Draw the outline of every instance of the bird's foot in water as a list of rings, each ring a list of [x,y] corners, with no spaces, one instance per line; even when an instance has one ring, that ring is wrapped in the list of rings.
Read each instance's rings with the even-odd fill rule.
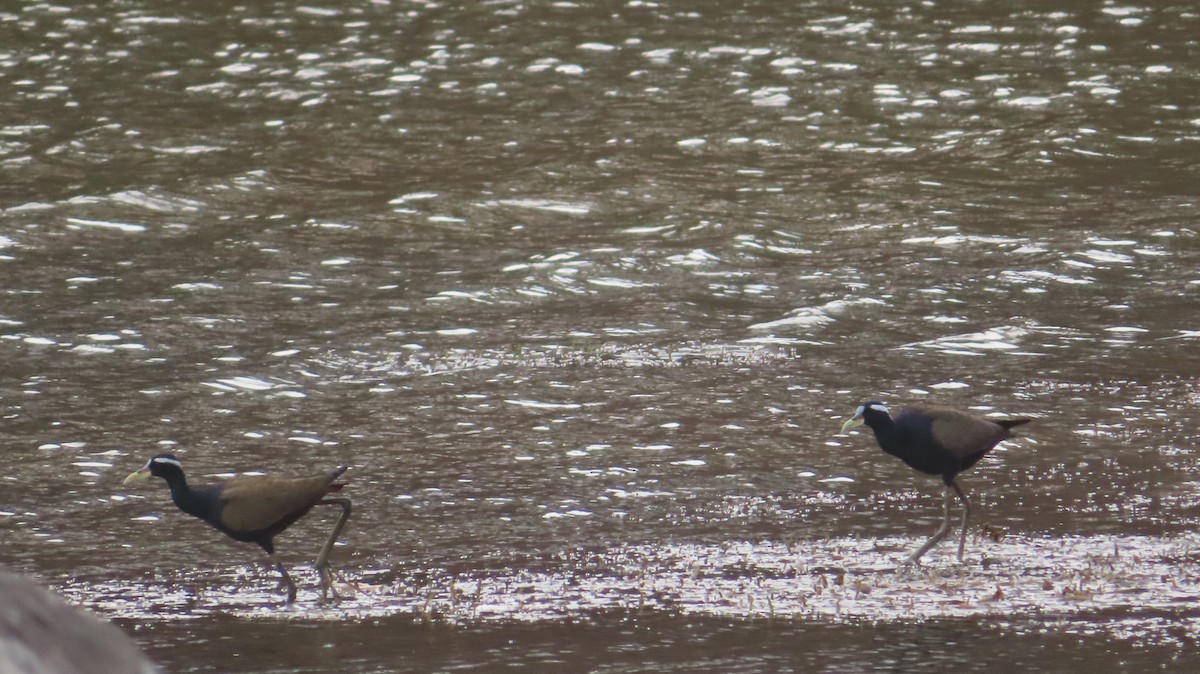
[[[322,595],[321,600],[324,602],[330,599],[336,600],[340,598],[334,582],[335,579],[340,577],[340,574],[336,574],[327,564],[322,566],[318,567]]]
[[[909,556],[897,566],[896,571],[897,575],[911,575],[923,570],[919,558],[916,558]]]
[[[281,579],[275,589],[275,592],[286,592],[287,599],[285,604],[290,605],[296,601],[297,595],[297,587],[292,583]]]

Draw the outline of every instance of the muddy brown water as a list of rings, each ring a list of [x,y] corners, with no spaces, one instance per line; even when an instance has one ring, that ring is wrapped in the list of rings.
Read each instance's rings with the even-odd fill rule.
[[[0,560],[119,624],[168,672],[483,671],[864,671],[1196,669],[1200,593],[1196,439],[1200,277],[1197,48],[1200,16],[1191,5],[796,3],[212,3],[116,2],[0,9],[0,298],[0,398],[6,440],[0,490]],[[302,473],[344,464],[356,513],[334,553],[341,599],[320,605],[312,562],[332,518],[316,512],[276,541],[302,587],[298,604],[286,609],[259,554],[176,512],[160,483],[124,490],[120,480],[159,450],[178,453],[196,481],[241,471]],[[866,435],[835,436],[841,420],[865,399],[946,403],[1036,420],[962,477],[976,508],[965,565],[945,543],[919,571],[897,572],[897,563],[939,523],[940,485],[884,455]]]

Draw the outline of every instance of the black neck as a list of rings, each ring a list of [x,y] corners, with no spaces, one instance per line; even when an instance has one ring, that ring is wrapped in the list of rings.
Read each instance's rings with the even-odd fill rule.
[[[889,454],[896,456],[900,456],[898,448],[902,446],[900,442],[900,430],[893,422],[889,415],[880,415],[870,419],[868,424],[874,433],[878,443],[883,450]]]
[[[211,512],[211,499],[207,498],[205,494],[194,491],[188,484],[183,473],[179,472],[164,477],[168,484],[173,501],[184,512],[203,519]]]

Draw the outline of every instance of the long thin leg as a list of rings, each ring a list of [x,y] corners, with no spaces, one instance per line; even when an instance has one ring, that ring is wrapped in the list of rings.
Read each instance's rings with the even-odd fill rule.
[[[932,536],[917,550],[908,557],[904,563],[905,566],[919,566],[919,558],[944,539],[948,534],[951,526],[950,515],[950,508],[952,499],[951,492],[951,487],[947,486],[944,493],[944,516],[942,524],[938,531]]]
[[[332,583],[332,576],[329,566],[328,560],[335,543],[352,511],[352,504],[349,498],[338,497],[340,498],[327,498],[320,501],[316,505],[336,505],[341,506],[343,512],[337,521],[329,537],[318,556],[316,564],[320,577],[323,601],[328,597],[328,593],[332,591],[335,599],[337,595]]]
[[[963,510],[961,524],[960,542],[958,550],[958,562],[962,564],[964,556],[965,541],[967,534],[967,524],[970,511],[971,510],[969,501],[965,493],[959,486],[956,481],[952,481],[950,486],[954,489],[963,504]]]
[[[286,585],[287,589],[287,604],[289,605],[295,602],[297,594],[297,588],[287,571],[274,552],[268,554],[275,568],[281,574],[281,586]]]

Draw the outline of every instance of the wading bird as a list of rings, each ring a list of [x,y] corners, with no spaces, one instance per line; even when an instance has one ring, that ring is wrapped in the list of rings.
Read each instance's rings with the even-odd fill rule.
[[[1029,418],[994,420],[951,408],[936,406],[914,406],[901,409],[893,419],[884,403],[872,401],[862,404],[842,426],[841,433],[863,424],[871,428],[880,447],[887,453],[899,458],[909,466],[924,473],[941,476],[945,484],[943,521],[939,530],[905,560],[905,565],[917,565],[921,556],[945,538],[950,532],[952,491],[961,499],[963,506],[958,557],[960,564],[963,558],[970,505],[967,497],[956,481],[957,474],[971,467],[1001,441],[1010,437],[1011,428],[1030,422]]]
[[[296,478],[265,476],[241,476],[193,490],[186,480],[181,461],[172,454],[159,454],[150,459],[143,468],[129,475],[123,485],[152,476],[162,477],[169,487],[172,499],[179,509],[206,522],[235,540],[256,543],[266,552],[281,577],[281,588],[286,585],[288,605],[295,601],[297,590],[293,581],[276,555],[273,539],[317,505],[336,505],[342,507],[342,513],[318,557],[316,565],[319,572],[323,599],[333,587],[328,558],[337,538],[351,513],[351,500],[343,497],[325,498],[329,494],[341,490],[344,485],[334,481],[348,469],[343,466],[322,475]]]

